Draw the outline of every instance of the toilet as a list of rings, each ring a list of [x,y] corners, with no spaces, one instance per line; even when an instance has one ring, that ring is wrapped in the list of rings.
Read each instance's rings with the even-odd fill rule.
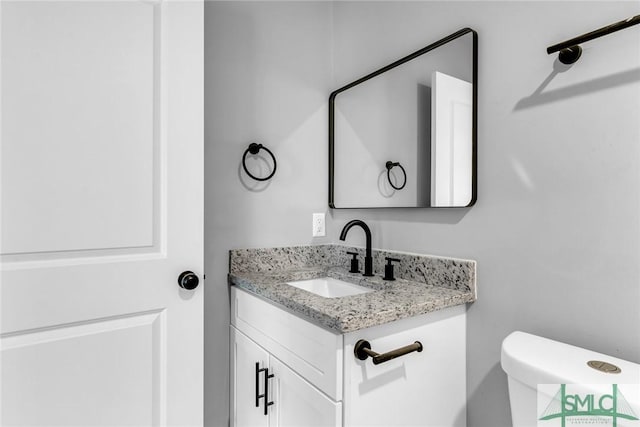
[[[640,427],[640,420],[627,418],[640,418],[640,365],[631,362],[527,333],[516,331],[507,336],[502,343],[501,362],[502,368],[508,376],[509,397],[511,408],[513,427],[561,426],[560,417],[579,417],[569,412],[559,415],[561,384],[567,384],[561,389],[569,398],[565,407],[570,409],[572,403],[577,408],[584,411],[587,407],[587,396],[593,393],[596,406],[600,397],[615,391],[618,410],[613,412],[624,415],[615,419],[618,427]],[[613,398],[605,397],[602,401],[602,407],[609,410],[612,406]],[[540,388],[542,393],[538,394],[538,384],[550,384]],[[571,396],[578,396],[584,400],[576,400]],[[546,420],[539,420],[544,417],[553,417]],[[611,425],[611,417],[606,415],[609,420]],[[540,395],[541,403],[537,402]]]

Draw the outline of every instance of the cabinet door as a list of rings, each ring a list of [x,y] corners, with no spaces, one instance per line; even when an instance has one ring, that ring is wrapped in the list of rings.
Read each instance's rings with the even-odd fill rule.
[[[275,403],[270,409],[270,427],[334,427],[342,425],[342,404],[332,400],[277,359],[271,355],[270,360],[270,371],[274,376],[271,381],[269,397]]]
[[[230,407],[231,417],[231,426],[238,427],[267,427],[269,423],[269,416],[264,414],[264,398],[257,399],[257,395],[264,393],[264,372],[256,372],[256,362],[260,368],[268,368],[269,354],[254,342],[231,325],[230,329],[231,363],[231,377],[230,381],[231,391]]]
[[[466,427],[466,363],[465,306],[461,305],[421,316],[370,328],[345,335],[345,386],[344,403],[345,407],[344,422],[348,427],[400,427],[409,426],[442,427]],[[372,350],[382,353],[419,341],[423,346],[422,352],[414,352],[375,366],[371,359],[359,360],[354,356],[354,345],[361,338],[370,342]]]

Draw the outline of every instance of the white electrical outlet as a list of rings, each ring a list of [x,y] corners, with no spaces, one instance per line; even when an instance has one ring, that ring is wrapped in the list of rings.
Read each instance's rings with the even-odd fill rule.
[[[326,235],[325,226],[325,213],[313,213],[313,224],[312,237],[322,237]]]

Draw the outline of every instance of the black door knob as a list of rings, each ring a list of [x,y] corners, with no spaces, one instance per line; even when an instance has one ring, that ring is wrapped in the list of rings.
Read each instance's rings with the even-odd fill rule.
[[[192,290],[197,287],[199,283],[199,279],[197,275],[191,271],[186,271],[181,273],[178,279],[178,283],[181,288],[188,290]]]

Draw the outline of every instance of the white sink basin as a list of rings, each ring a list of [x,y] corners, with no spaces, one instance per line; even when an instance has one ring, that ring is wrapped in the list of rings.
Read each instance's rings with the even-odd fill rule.
[[[374,289],[369,288],[353,284],[329,277],[287,282],[290,285],[326,298],[333,298],[372,292]]]

